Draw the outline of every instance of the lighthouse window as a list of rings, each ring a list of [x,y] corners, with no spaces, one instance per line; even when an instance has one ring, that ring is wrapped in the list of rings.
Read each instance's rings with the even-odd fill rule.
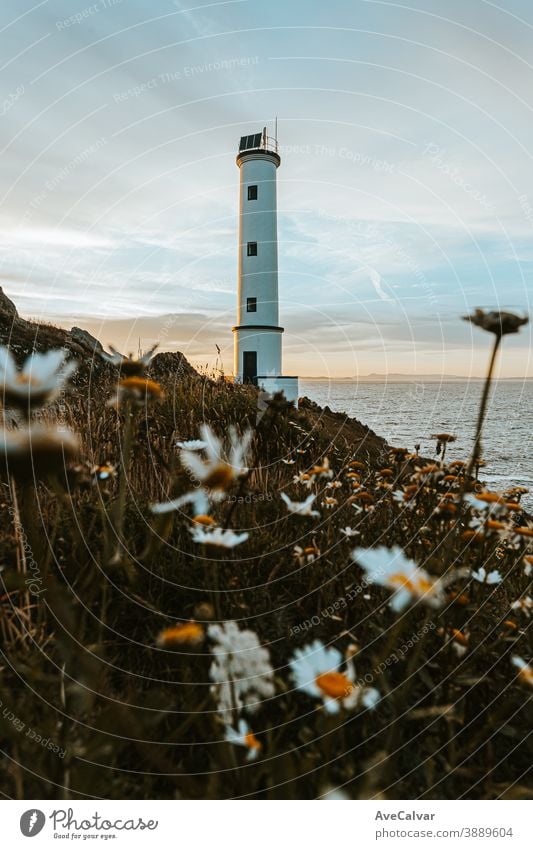
[[[248,242],[247,245],[247,255],[250,256],[257,256],[257,242]]]
[[[249,201],[253,200],[257,200],[258,196],[258,186],[256,185],[251,185],[249,186],[248,187],[248,199]]]
[[[251,298],[247,298],[247,312],[256,312],[257,310],[257,298],[253,297],[249,297]]]

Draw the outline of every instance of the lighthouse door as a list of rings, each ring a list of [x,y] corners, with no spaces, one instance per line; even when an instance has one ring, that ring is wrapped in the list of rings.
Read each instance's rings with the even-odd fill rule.
[[[257,386],[257,351],[243,351],[243,383],[252,383]]]

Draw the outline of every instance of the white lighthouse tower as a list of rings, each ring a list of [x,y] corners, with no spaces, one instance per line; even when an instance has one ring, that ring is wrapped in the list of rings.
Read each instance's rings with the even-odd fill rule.
[[[281,161],[276,140],[269,138],[265,127],[263,132],[241,137],[236,163],[240,170],[239,254],[238,267],[238,301],[237,324],[234,328],[234,375],[237,382],[253,383],[271,394],[282,391],[288,400],[296,403],[298,398],[298,377],[282,375],[282,336],[284,329],[279,324],[277,232],[276,174]]]

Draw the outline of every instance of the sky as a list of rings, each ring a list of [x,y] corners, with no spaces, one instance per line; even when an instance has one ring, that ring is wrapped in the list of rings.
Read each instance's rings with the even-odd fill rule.
[[[284,333],[284,372],[299,375],[354,376],[377,372],[484,374],[491,339],[460,318],[477,306],[529,313],[533,274],[533,6],[525,0],[506,0],[505,6],[485,0],[390,2],[386,0],[271,0],[171,1],[163,0],[2,0],[0,15],[2,43],[0,113],[0,284],[24,316],[85,329],[129,352],[159,341],[162,350],[180,350],[195,364],[217,365],[231,373],[237,282],[238,169],[234,161],[240,136],[277,125],[282,160],[278,175],[280,317]],[[501,376],[533,376],[530,326],[517,337],[506,337],[500,371]]]

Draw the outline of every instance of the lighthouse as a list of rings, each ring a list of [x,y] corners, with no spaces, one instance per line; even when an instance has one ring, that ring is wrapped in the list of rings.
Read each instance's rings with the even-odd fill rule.
[[[236,162],[240,171],[238,291],[237,324],[234,328],[234,378],[236,382],[253,384],[271,394],[282,391],[288,401],[298,403],[298,377],[282,375],[282,336],[284,329],[279,323],[277,220],[276,175],[281,161],[276,140],[268,137],[266,127],[263,132],[241,137]]]

